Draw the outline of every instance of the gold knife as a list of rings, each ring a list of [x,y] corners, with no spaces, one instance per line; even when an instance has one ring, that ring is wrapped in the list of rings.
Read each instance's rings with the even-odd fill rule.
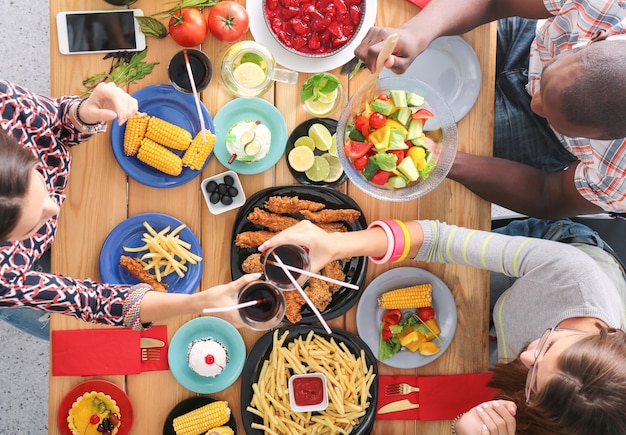
[[[387,404],[383,406],[378,410],[378,414],[383,414],[393,412],[419,408],[419,404],[410,402],[410,399],[404,399]]]
[[[140,347],[143,348],[155,348],[162,347],[166,344],[162,341],[157,339],[151,338],[143,338],[143,336],[140,340]]]

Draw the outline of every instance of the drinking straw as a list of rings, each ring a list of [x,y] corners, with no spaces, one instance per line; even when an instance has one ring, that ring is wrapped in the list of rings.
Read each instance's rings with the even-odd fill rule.
[[[315,273],[302,269],[287,265],[283,265],[286,269],[293,272],[297,272],[310,277],[314,277],[334,284],[349,288],[355,290],[359,290],[359,287],[356,285],[333,279],[334,278],[327,277],[323,275]],[[271,265],[277,265],[277,263],[270,260],[265,261]]]
[[[203,141],[206,142],[206,137],[204,117],[203,117],[201,108],[200,101],[197,91],[191,67],[188,56],[187,50],[185,48],[183,51],[186,67],[190,82],[200,123],[202,133]]]
[[[314,313],[328,334],[331,334],[332,332],[330,328],[326,322],[317,308],[306,294],[302,288],[295,279],[289,270],[277,254],[274,252],[272,253],[276,260],[276,262],[283,270],[285,274],[296,288]]]
[[[259,300],[254,300],[245,302],[230,306],[222,307],[211,308],[207,308],[203,309],[203,313],[207,314],[208,313],[213,313],[229,311],[237,309],[249,307],[265,301],[265,299],[261,299]]]

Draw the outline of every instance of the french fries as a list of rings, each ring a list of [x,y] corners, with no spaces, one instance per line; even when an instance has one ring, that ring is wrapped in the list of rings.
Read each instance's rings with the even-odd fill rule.
[[[271,352],[263,364],[257,382],[252,385],[253,393],[250,405],[246,409],[262,419],[262,423],[252,423],[251,427],[272,435],[329,434],[350,434],[370,405],[370,389],[375,377],[373,366],[367,364],[363,350],[357,358],[343,343],[338,343],[333,339],[328,340],[311,331],[305,336],[299,337],[285,346],[288,330],[280,338],[276,329],[273,336]],[[289,406],[288,379],[293,374],[300,374],[308,372],[320,372],[326,376],[329,401],[328,409],[315,414],[310,412],[295,412]]]
[[[188,269],[187,264],[196,264],[203,259],[190,251],[191,244],[181,239],[178,233],[187,226],[182,224],[170,232],[170,225],[158,232],[151,227],[147,222],[142,222],[147,231],[142,238],[144,245],[137,247],[123,247],[124,252],[135,253],[148,251],[139,258],[142,263],[145,270],[153,272],[159,282],[164,277],[174,272],[181,278],[183,278]]]

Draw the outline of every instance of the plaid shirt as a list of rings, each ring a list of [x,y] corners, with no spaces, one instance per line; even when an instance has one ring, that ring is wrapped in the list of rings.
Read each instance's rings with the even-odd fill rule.
[[[130,286],[102,284],[88,279],[80,280],[48,273],[41,273],[30,270],[33,264],[52,243],[56,232],[57,218],[53,217],[33,236],[26,240],[0,243],[0,307],[30,306],[42,310],[71,315],[88,322],[123,326],[123,303],[129,294]],[[37,167],[44,177],[51,197],[61,206],[65,198],[64,193],[69,175],[71,159],[69,148],[90,138],[74,128],[69,118],[69,109],[72,103],[79,101],[78,97],[65,97],[54,99],[34,94],[19,86],[0,80],[0,127],[7,132],[39,158],[40,163]]]
[[[536,38],[531,47],[530,55],[528,92],[531,96],[539,89],[542,70],[545,64],[560,53],[569,50],[577,43],[589,40],[597,30],[605,29],[608,36],[626,34],[624,26],[626,22],[626,1],[606,0],[544,0],[545,8],[554,16],[549,19],[538,29]],[[607,211],[626,212],[626,139],[610,140],[593,140],[585,138],[569,138],[556,133],[567,150],[580,160],[575,175],[575,183],[579,192],[584,198]]]

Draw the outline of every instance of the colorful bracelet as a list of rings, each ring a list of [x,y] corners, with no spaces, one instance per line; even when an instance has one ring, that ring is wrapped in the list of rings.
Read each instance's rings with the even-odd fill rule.
[[[153,288],[147,284],[138,284],[131,288],[128,295],[123,304],[123,320],[124,326],[129,327],[134,330],[140,331],[150,327],[151,323],[142,324],[140,320],[140,308],[141,302],[146,293],[153,290]]]
[[[401,229],[404,235],[404,249],[401,255],[396,261],[396,262],[400,262],[406,259],[407,258],[411,247],[410,238],[410,234],[408,229],[405,223],[399,220],[395,220],[395,222],[397,222]]]
[[[379,220],[371,223],[368,227],[368,229],[375,227],[380,227],[385,231],[387,238],[388,243],[387,250],[384,256],[380,258],[369,257],[371,261],[377,264],[382,264],[388,262],[392,256],[394,251],[394,237],[391,229],[388,224],[384,221]]]
[[[394,240],[394,248],[393,253],[389,261],[392,262],[398,262],[402,255],[405,250],[406,244],[406,235],[397,220],[385,220],[384,222],[389,226],[392,232]]]
[[[456,429],[456,425],[460,419],[461,419],[464,414],[465,413],[460,413],[451,423],[451,434],[454,435],[458,435],[458,433]]]

